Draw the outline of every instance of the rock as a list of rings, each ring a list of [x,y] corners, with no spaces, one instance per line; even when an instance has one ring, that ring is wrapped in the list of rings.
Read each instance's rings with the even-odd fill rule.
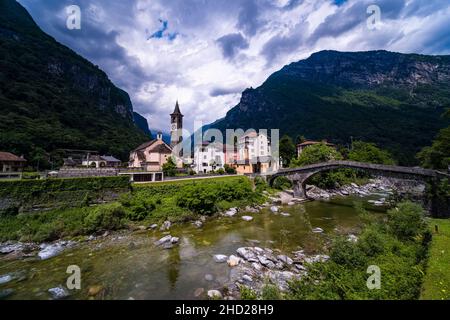
[[[209,290],[207,293],[208,297],[211,299],[222,299],[223,296],[222,295],[220,291],[216,290]]]
[[[248,261],[258,262],[257,261],[257,255],[249,248],[239,248],[238,250],[237,248],[237,253],[243,258]]]
[[[275,264],[270,260],[268,259],[264,256],[258,256],[258,259],[260,263],[270,269],[271,269],[275,268]]]
[[[358,237],[352,234],[351,234],[349,235],[348,236],[347,241],[355,243],[358,241]]]
[[[253,220],[253,217],[249,216],[244,216],[241,218],[245,221],[249,222]]]
[[[288,206],[293,206],[297,204],[294,202],[288,202]]]
[[[288,265],[292,265],[293,264],[293,260],[287,256],[285,255],[279,255],[278,254],[277,259],[280,261]]]
[[[237,213],[237,208],[232,208],[230,209],[224,213],[222,214],[225,216],[232,217],[236,215]]]
[[[46,260],[58,255],[64,250],[64,248],[61,244],[57,243],[55,244],[50,244],[52,245],[44,244],[41,246],[42,250],[38,253],[38,255],[41,259],[42,260]]]
[[[14,278],[11,274],[8,274],[0,276],[0,285],[7,283],[13,280]]]
[[[290,217],[290,214],[288,213],[283,212],[279,214],[282,216],[285,217]]]
[[[295,264],[295,266],[298,270],[302,271],[306,271],[307,270],[306,267],[302,266],[304,265],[299,264]]]
[[[142,231],[146,231],[147,229],[147,227],[145,226],[139,226],[138,225],[137,230]]]
[[[209,282],[213,281],[214,280],[214,276],[210,274],[206,274],[205,276],[205,280]]]
[[[14,290],[12,289],[2,289],[4,290],[0,290],[0,300],[4,299],[10,296],[14,293]]]
[[[57,286],[59,287],[52,288],[48,290],[54,300],[57,300],[66,298],[70,296],[70,294],[68,291],[68,290],[61,286]]]
[[[179,242],[179,238],[177,237],[172,237],[171,240],[172,245],[173,244],[177,244]]]
[[[152,224],[149,228],[152,230],[154,230],[158,228],[158,225],[156,224]]]
[[[105,289],[104,288],[104,287],[100,285],[97,285],[89,287],[88,291],[88,295],[91,296],[96,296]]]
[[[269,209],[274,213],[278,213],[279,212],[279,208],[275,206],[273,206]]]
[[[193,221],[193,225],[197,227],[198,228],[202,228],[203,224],[203,222],[199,220],[194,222]]]
[[[217,254],[219,255],[214,255],[214,261],[217,263],[223,263],[227,261],[228,257],[225,255]]]
[[[262,265],[258,263],[254,262],[253,264],[252,262],[252,266],[255,270],[259,271],[262,270]]]
[[[0,245],[0,253],[3,254],[7,254],[11,253],[15,251],[19,251],[23,250],[23,244],[21,243],[8,243]]]
[[[168,250],[172,249],[174,246],[171,242],[167,242],[163,245],[163,249]]]
[[[239,265],[239,264],[241,260],[241,259],[233,255],[232,255],[228,258],[227,262],[230,267],[234,267],[238,265]]]
[[[170,229],[172,225],[170,221],[165,221],[162,226],[161,225],[160,231],[166,231]]]
[[[311,231],[314,233],[322,233],[325,231],[323,229],[318,227],[319,228],[315,228]]]
[[[353,183],[351,183],[351,186],[354,188],[359,188],[359,186],[357,184]]]
[[[245,281],[248,282],[253,282],[252,276],[251,278],[249,275],[245,275],[241,278]]]
[[[194,292],[194,296],[198,298],[199,297],[204,294],[205,290],[204,288],[197,288]]]
[[[172,236],[170,235],[168,235],[155,242],[156,247],[157,246],[160,246],[169,242],[171,242],[172,238]]]

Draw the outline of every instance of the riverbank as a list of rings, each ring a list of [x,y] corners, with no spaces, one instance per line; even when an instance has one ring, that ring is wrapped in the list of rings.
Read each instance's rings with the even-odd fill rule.
[[[422,300],[450,300],[450,220],[436,219],[429,219],[430,230],[433,235],[433,239],[429,253],[428,263],[421,296]]]

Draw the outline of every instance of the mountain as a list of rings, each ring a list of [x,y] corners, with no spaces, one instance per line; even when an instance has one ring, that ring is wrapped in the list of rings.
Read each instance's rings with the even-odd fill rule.
[[[133,118],[135,123],[147,136],[151,138],[152,136],[152,134],[149,128],[148,122],[147,119],[138,113],[137,112],[133,112]]]
[[[450,56],[429,56],[413,54],[403,54],[384,51],[350,52],[323,51],[314,54],[309,58],[286,66],[272,75],[258,88],[244,90],[239,104],[228,112],[225,118],[211,126],[223,130],[228,128],[257,129],[279,128],[282,135],[287,134],[294,138],[298,135],[303,135],[309,139],[327,139],[333,143],[348,145],[352,139],[373,142],[391,151],[401,164],[415,164],[415,154],[423,147],[430,144],[436,133],[448,123],[441,116],[445,108],[450,106]]]
[[[59,149],[83,149],[96,150],[102,153],[111,154],[124,160],[128,158],[128,152],[149,138],[134,122],[133,108],[128,94],[114,85],[102,70],[43,32],[24,8],[14,0],[0,0],[0,149],[23,155],[31,161],[37,153],[50,154],[53,160],[61,161]]]

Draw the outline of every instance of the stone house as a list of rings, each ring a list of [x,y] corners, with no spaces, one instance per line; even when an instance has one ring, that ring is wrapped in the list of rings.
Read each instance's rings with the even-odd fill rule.
[[[27,162],[23,157],[19,157],[11,153],[7,152],[0,152],[0,173],[21,172],[25,166],[26,162]]]

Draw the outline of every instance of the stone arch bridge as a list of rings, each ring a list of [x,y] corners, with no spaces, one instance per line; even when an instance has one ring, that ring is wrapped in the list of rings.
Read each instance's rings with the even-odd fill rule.
[[[287,169],[283,169],[274,174],[266,176],[268,183],[272,186],[273,182],[277,177],[284,176],[293,182],[294,196],[300,198],[307,198],[306,187],[307,182],[310,178],[318,173],[338,169],[347,168],[361,170],[373,174],[389,177],[410,180],[415,180],[422,181],[430,185],[431,189],[431,211],[434,216],[450,216],[449,199],[444,199],[444,204],[437,194],[437,187],[440,181],[446,178],[450,180],[450,175],[439,171],[426,169],[415,167],[406,167],[374,164],[348,161],[332,161],[330,162],[315,164],[297,168]]]

